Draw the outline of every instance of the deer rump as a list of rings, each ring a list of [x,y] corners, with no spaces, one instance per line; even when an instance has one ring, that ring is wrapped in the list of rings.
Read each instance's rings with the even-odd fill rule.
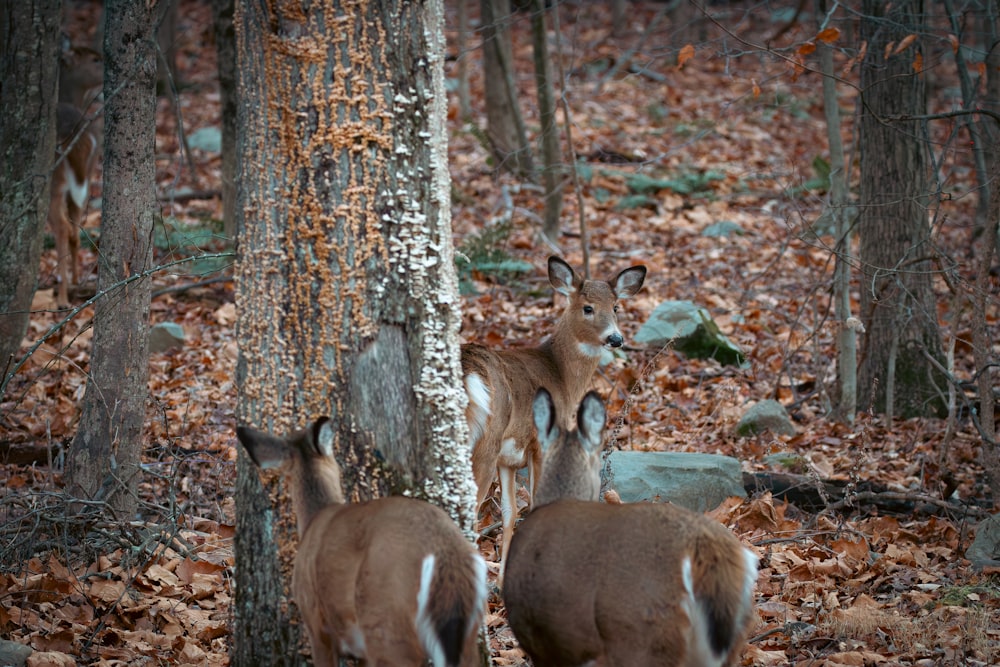
[[[293,595],[312,634],[315,628],[318,636],[312,636],[314,654],[339,654],[368,660],[373,664],[390,664],[386,661],[413,660],[404,664],[423,665],[428,655],[436,665],[469,664],[470,655],[463,656],[463,645],[476,627],[484,601],[485,566],[454,524],[441,520],[443,513],[434,505],[402,497],[388,497],[362,504],[328,505],[310,522],[297,553],[292,585]],[[407,604],[393,603],[405,599]]]
[[[686,510],[669,504],[640,504],[618,505],[562,499],[534,510],[515,532],[508,557],[505,590],[510,627],[536,665],[582,665],[594,661],[603,665],[729,665],[747,624],[749,611],[744,601],[757,575],[739,541],[725,527]],[[685,592],[685,575],[693,587],[693,601]],[[684,573],[684,559],[690,559],[690,570]]]

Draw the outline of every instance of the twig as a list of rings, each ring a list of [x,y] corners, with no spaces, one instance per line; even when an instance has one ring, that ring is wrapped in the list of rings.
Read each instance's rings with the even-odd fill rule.
[[[662,4],[636,43],[625,52],[600,79],[595,86],[594,94],[599,95],[607,81],[611,80],[625,66],[630,64],[636,53],[642,49],[652,33],[658,26],[668,11],[673,11],[679,4],[679,0],[675,0],[671,2]]]
[[[3,378],[0,384],[0,395],[4,394],[10,381],[24,365],[27,361],[50,337],[63,328],[81,312],[88,307],[108,294],[139,280],[148,278],[155,273],[174,266],[202,259],[225,258],[236,257],[234,252],[224,252],[183,258],[161,265],[146,270],[128,277],[99,291],[85,302],[74,308],[60,321],[43,334],[28,350],[24,355]]]
[[[151,298],[156,298],[168,294],[172,294],[184,292],[188,290],[223,282],[233,281],[233,277],[229,275],[223,275],[192,283],[187,283],[163,288],[156,290],[151,293]]]

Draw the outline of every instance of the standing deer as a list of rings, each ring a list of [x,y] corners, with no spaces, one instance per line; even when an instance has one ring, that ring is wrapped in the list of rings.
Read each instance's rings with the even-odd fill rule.
[[[308,428],[283,439],[246,427],[237,428],[237,438],[260,469],[280,468],[288,486],[297,518],[300,541],[292,577],[292,594],[302,614],[308,632],[315,665],[336,667],[341,657],[351,657],[373,667],[424,667],[429,660],[436,667],[472,667],[478,664],[476,633],[484,615],[487,592],[485,561],[443,510],[426,502],[402,497],[387,497],[361,504],[344,504],[339,465],[333,457],[334,430],[328,418],[322,417]]]
[[[659,665],[663,667],[719,667],[736,663],[752,616],[753,590],[757,575],[757,558],[725,527],[703,516],[673,505],[651,503],[614,505],[596,502],[599,491],[600,452],[606,415],[602,401],[593,391],[586,396],[578,410],[576,431],[567,431],[558,426],[552,397],[541,389],[533,404],[534,420],[545,459],[535,508],[525,519],[511,541],[504,594],[510,627],[536,667],[575,665]]]
[[[55,240],[60,281],[57,292],[57,305],[67,308],[69,287],[79,283],[79,229],[90,195],[90,179],[96,163],[100,141],[98,133],[82,112],[92,100],[93,91],[103,83],[103,64],[100,55],[90,49],[69,46],[65,39],[60,59],[59,98],[56,121],[57,139],[56,160],[51,179],[48,224]]]
[[[503,531],[499,580],[502,585],[503,570],[516,516],[516,470],[529,465],[529,495],[533,497],[542,462],[531,420],[531,402],[539,387],[546,387],[562,414],[571,414],[590,385],[604,348],[622,347],[624,340],[616,320],[617,301],[636,294],[643,285],[647,269],[640,265],[623,270],[610,282],[583,279],[561,258],[553,256],[548,259],[548,278],[554,289],[569,299],[550,337],[537,347],[506,350],[493,349],[477,344],[463,345],[461,353],[465,387],[469,398],[466,416],[470,431],[473,472],[478,491],[477,507],[481,506],[493,481],[499,477]]]

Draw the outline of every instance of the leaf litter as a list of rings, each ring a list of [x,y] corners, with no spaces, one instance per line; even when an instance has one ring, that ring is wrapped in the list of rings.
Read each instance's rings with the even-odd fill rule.
[[[756,622],[742,665],[983,665],[1000,663],[1000,582],[995,571],[976,571],[963,556],[988,505],[978,435],[966,418],[950,429],[943,420],[918,419],[890,424],[862,411],[852,427],[827,418],[835,355],[830,293],[832,239],[809,228],[822,210],[822,193],[797,188],[814,177],[811,164],[827,142],[817,77],[779,58],[725,58],[712,46],[681,43],[667,26],[643,45],[636,42],[657,9],[654,4],[630,3],[630,22],[621,36],[610,35],[609,3],[584,3],[563,15],[576,155],[593,157],[581,186],[596,276],[604,276],[635,262],[651,267],[644,292],[621,305],[620,322],[628,340],[656,305],[666,299],[688,299],[710,310],[725,334],[750,353],[748,370],[683,358],[672,350],[627,349],[627,359],[599,372],[594,385],[607,397],[615,449],[721,453],[739,458],[746,474],[771,470],[768,454],[788,455],[806,479],[840,480],[852,488],[875,479],[897,494],[940,500],[894,514],[878,510],[857,491],[842,504],[811,511],[764,491],[726,502],[709,515],[733,529],[761,557]],[[33,647],[33,665],[228,664],[232,609],[235,362],[233,283],[229,279],[155,298],[152,319],[181,323],[189,340],[182,347],[152,355],[142,520],[115,523],[69,509],[60,497],[62,456],[75,430],[89,362],[90,309],[69,322],[28,360],[0,405],[3,444],[43,451],[41,460],[0,465],[0,637]],[[539,193],[494,170],[480,138],[452,113],[449,127],[456,245],[507,208],[511,227],[501,250],[537,269],[500,282],[475,271],[463,303],[464,337],[499,346],[529,344],[547,334],[561,304],[550,296],[542,269],[549,250],[535,240],[544,202]],[[219,105],[209,7],[184,1],[178,30],[182,112],[187,130],[218,125]],[[219,187],[219,155],[195,150],[195,182],[181,160],[174,112],[160,104],[158,137],[160,189]],[[793,436],[737,437],[734,428],[748,403],[773,397],[788,407],[799,432]],[[495,591],[487,616],[494,666],[525,663]],[[517,84],[525,101],[534,95],[528,20],[518,13],[513,23]],[[634,43],[645,68],[663,74],[662,81],[625,69],[594,93],[598,60],[618,58]],[[219,197],[166,203],[178,223],[194,227],[222,217]],[[580,267],[576,198],[564,200],[564,257]],[[57,322],[48,292],[40,289],[25,348]],[[95,8],[79,3],[67,15],[75,41],[94,37]],[[937,227],[935,242],[956,255],[968,243],[960,223]],[[944,333],[957,341],[955,371],[971,378],[972,363],[962,324]],[[732,5],[741,36],[763,38],[773,27]],[[836,43],[840,34],[813,35],[800,23],[782,37],[800,48],[815,38]],[[742,234],[708,238],[701,231],[723,219],[739,224]],[[483,83],[476,52],[465,52],[479,110]],[[155,289],[196,281],[198,276],[165,272],[154,277]],[[637,174],[648,184],[640,207],[624,208]],[[951,219],[972,218],[969,197],[949,201]],[[46,250],[39,281],[53,285],[54,252]],[[480,548],[493,564],[499,547],[488,534]],[[993,341],[999,337],[996,299],[988,316]],[[858,74],[845,54],[837,64],[845,78]],[[538,127],[537,109],[525,104],[527,125]],[[487,511],[479,526],[488,533],[498,518]],[[84,268],[93,272],[95,252],[83,250]],[[958,270],[971,282],[974,268],[966,261]],[[853,105],[853,92],[844,86],[842,104]],[[799,62],[809,64],[809,49],[798,49]],[[453,7],[449,7],[449,40],[454,37]],[[847,114],[844,131],[850,141],[853,121]],[[96,228],[100,215],[90,214],[86,226]]]

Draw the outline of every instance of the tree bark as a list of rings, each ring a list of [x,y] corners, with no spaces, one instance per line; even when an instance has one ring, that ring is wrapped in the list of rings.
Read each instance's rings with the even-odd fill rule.
[[[542,174],[545,202],[543,224],[543,233],[553,243],[557,243],[560,235],[562,200],[562,158],[556,120],[556,108],[552,81],[553,77],[547,40],[547,23],[545,19],[545,0],[533,0],[531,10],[535,74],[541,130],[541,137],[543,168]],[[558,11],[557,5],[552,11]]]
[[[925,108],[925,74],[920,71],[922,50],[919,35],[923,34],[923,0],[910,0],[889,4],[873,0],[863,2],[862,38],[869,46],[861,70],[861,213],[858,227],[862,273],[861,308],[866,334],[862,340],[858,390],[860,408],[903,417],[943,415],[945,380],[924,355],[943,358],[935,301],[931,281],[934,254],[927,217],[928,169],[921,122],[904,119],[922,114]],[[915,34],[919,37],[901,51],[885,48]]]
[[[235,209],[236,197],[235,177],[236,173],[237,133],[237,98],[236,47],[233,21],[234,7],[234,0],[213,0],[212,5],[218,64],[221,106],[222,146],[222,161],[221,180],[224,234],[230,239],[235,240],[236,234]]]
[[[282,433],[325,413],[333,419],[347,498],[356,500],[403,491],[443,505],[469,531],[475,515],[458,346],[458,292],[451,247],[450,192],[446,158],[443,13],[442,0],[358,4],[326,0],[302,14],[258,0],[238,4],[235,24],[240,92],[237,273],[240,351],[238,421]],[[299,664],[302,641],[283,593],[295,528],[283,487],[273,475],[258,476],[246,459],[240,459],[237,487],[236,588],[233,664]]]
[[[853,239],[852,221],[848,213],[850,201],[847,174],[847,163],[845,159],[832,46],[820,40],[817,46],[823,80],[823,102],[830,153],[830,204],[828,210],[835,223],[837,240],[833,289],[834,295],[834,307],[839,328],[837,336],[837,391],[835,411],[839,418],[849,423],[854,423],[857,406],[857,328],[851,325],[853,316],[851,304],[851,274]],[[817,0],[817,16],[825,17],[827,13],[825,0]],[[818,28],[821,32],[827,26],[819,24]]]
[[[995,185],[1000,177],[1000,127],[994,118],[981,116],[974,124],[978,126],[978,137],[981,141],[988,178],[981,189],[981,198],[985,199],[988,216],[979,240],[978,265],[975,287],[971,295],[973,354],[978,375],[980,433],[983,437],[982,462],[990,487],[995,508],[1000,506],[1000,443],[998,439],[996,414],[995,409],[997,400],[994,365],[997,361],[987,322],[993,280],[990,274],[997,248],[998,235],[1000,231],[1000,193]],[[1000,111],[1000,51],[994,48],[989,51],[986,62],[987,83],[983,106],[995,112]],[[993,6],[982,22],[994,38],[1000,31],[1000,17]]]
[[[105,13],[105,123],[104,190],[97,292],[111,291],[95,305],[93,345],[89,378],[83,400],[81,420],[67,460],[67,489],[80,497],[106,500],[121,518],[131,518],[137,505],[136,490],[139,478],[148,385],[148,338],[151,280],[141,275],[152,266],[151,237],[154,217],[158,214],[155,192],[155,89],[157,65],[153,14],[158,5],[144,0],[108,0]]]
[[[60,0],[45,0],[37,2],[5,2],[0,5],[0,120],[0,196],[0,386],[4,386],[15,355],[27,330],[31,305],[36,287],[44,228],[49,202],[49,183],[55,154],[59,40]]]
[[[534,171],[532,153],[520,109],[514,77],[514,67],[510,34],[508,24],[511,15],[510,0],[481,0],[481,13],[484,72],[486,82],[485,95],[488,128],[487,132],[498,167],[520,176],[532,176]]]

